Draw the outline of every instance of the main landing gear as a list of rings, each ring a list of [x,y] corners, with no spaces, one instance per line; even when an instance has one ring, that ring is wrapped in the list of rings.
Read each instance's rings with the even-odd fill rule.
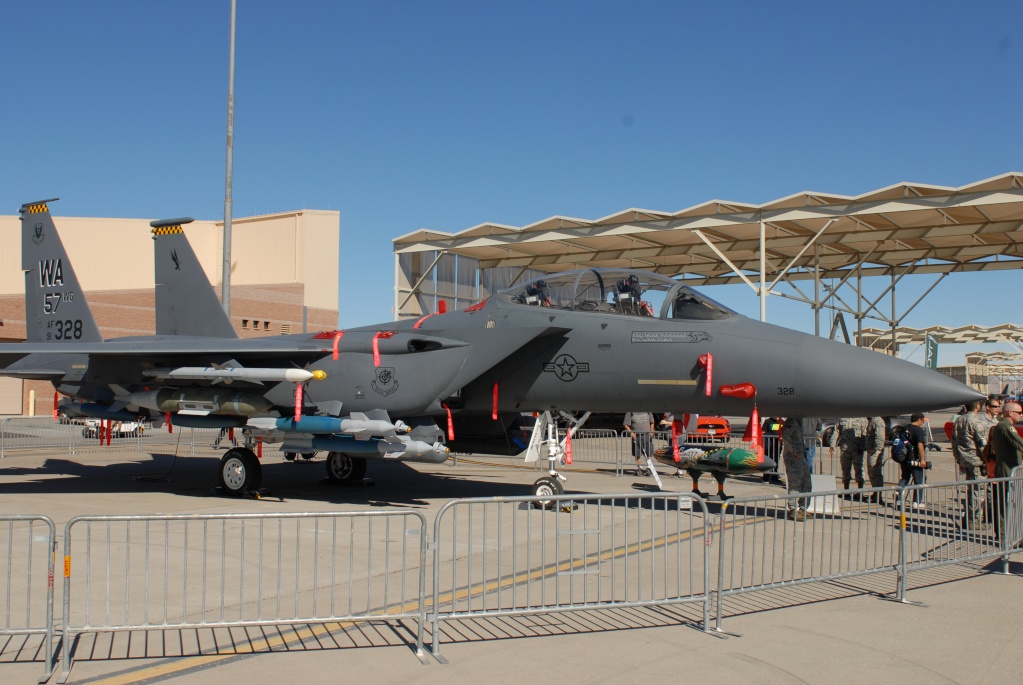
[[[220,461],[219,470],[220,484],[226,494],[233,496],[249,495],[257,492],[261,484],[262,476],[261,465],[253,450],[243,447],[234,447],[226,452]]]
[[[339,452],[329,452],[326,461],[327,476],[331,482],[343,485],[349,485],[361,482],[365,475],[367,468],[367,459],[359,457],[355,457]]]

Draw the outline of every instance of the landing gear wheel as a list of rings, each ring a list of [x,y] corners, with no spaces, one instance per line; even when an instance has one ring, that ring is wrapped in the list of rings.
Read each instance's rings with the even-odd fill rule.
[[[285,452],[283,455],[286,460],[291,462],[295,461],[296,457],[296,453],[292,452]]]
[[[361,481],[365,475],[367,467],[366,458],[352,457],[346,454],[332,451],[328,453],[326,463],[327,473],[329,480],[335,483],[346,485]]]
[[[261,466],[255,454],[247,448],[236,447],[227,451],[220,461],[220,483],[225,493],[232,496],[240,496],[260,488],[262,474]]]
[[[316,452],[310,452],[306,453],[302,453],[301,457],[305,460],[311,460],[316,456]]]
[[[538,479],[532,486],[532,495],[535,497],[552,497],[564,494],[564,487],[558,478],[550,476],[546,476]],[[532,503],[535,509],[549,509],[553,508],[554,501],[541,499]]]

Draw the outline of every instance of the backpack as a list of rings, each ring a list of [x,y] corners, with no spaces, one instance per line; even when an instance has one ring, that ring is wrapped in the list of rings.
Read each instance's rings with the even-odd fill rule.
[[[910,454],[910,432],[907,426],[898,426],[892,428],[891,459],[897,463],[901,464],[906,462]]]

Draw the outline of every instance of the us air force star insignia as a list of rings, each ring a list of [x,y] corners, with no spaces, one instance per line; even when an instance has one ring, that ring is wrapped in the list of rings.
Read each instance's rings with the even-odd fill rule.
[[[382,367],[377,369],[376,378],[371,384],[374,391],[384,396],[386,396],[397,390],[399,385],[395,379],[393,367]]]
[[[34,244],[38,245],[42,243],[45,238],[43,230],[43,223],[36,223],[33,228],[33,235],[32,239]]]
[[[553,372],[561,380],[567,382],[574,381],[580,373],[589,371],[589,364],[584,362],[578,362],[570,355],[566,354],[562,354],[555,359],[553,363],[544,363],[544,372]]]

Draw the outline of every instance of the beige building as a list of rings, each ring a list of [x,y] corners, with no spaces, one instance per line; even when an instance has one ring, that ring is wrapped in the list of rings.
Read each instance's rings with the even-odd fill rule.
[[[251,337],[336,329],[338,320],[339,213],[335,211],[301,210],[292,212],[232,219],[231,319],[240,336]],[[54,222],[104,338],[154,334],[155,326],[154,263],[150,219],[127,219],[64,217],[59,214],[59,204],[53,204]],[[0,250],[0,341],[19,341],[25,338],[24,274],[21,268],[21,224],[18,216],[0,216],[0,239],[5,249]],[[0,415],[47,414],[53,410],[53,389],[49,383],[0,378]],[[199,220],[184,226],[185,233],[218,296],[221,291],[221,268],[223,260],[223,222]]]

